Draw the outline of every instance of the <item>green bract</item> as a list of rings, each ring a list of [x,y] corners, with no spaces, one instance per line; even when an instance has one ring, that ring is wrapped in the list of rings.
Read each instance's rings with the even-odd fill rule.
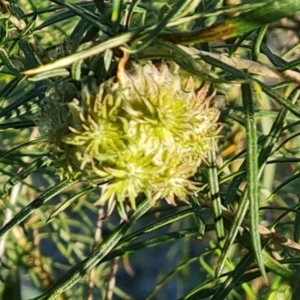
[[[80,95],[71,83],[63,82],[49,89],[43,102],[38,123],[41,131],[47,138],[47,144],[58,166],[59,173],[63,176],[86,179],[95,184],[108,181],[104,186],[100,202],[110,201],[108,203],[129,199],[131,206],[135,209],[135,198],[143,192],[152,202],[164,197],[168,203],[175,205],[175,197],[185,201],[187,194],[196,190],[196,184],[190,179],[196,172],[202,160],[210,149],[212,141],[217,135],[217,121],[220,111],[210,103],[213,96],[208,97],[209,85],[201,83],[191,76],[181,71],[175,63],[160,63],[156,65],[148,63],[143,65],[134,64],[129,72],[120,68],[117,77],[103,82],[95,92],[85,84]]]

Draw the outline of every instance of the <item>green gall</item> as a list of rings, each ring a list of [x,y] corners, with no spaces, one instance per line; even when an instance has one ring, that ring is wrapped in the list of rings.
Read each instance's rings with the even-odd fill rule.
[[[61,83],[49,90],[42,105],[38,122],[41,133],[47,138],[47,145],[53,155],[53,160],[57,161],[59,174],[64,177],[85,179],[94,184],[106,183],[99,203],[129,200],[132,208],[136,206],[136,198],[143,193],[154,203],[163,197],[170,204],[176,205],[175,199],[186,201],[187,194],[197,190],[197,185],[191,179],[211,148],[212,142],[217,136],[219,111],[211,102],[213,95],[209,95],[209,84],[203,83],[182,71],[175,63],[148,63],[143,65],[134,64],[129,71],[120,69],[117,76],[102,83],[97,91],[86,84],[79,95],[71,83]]]

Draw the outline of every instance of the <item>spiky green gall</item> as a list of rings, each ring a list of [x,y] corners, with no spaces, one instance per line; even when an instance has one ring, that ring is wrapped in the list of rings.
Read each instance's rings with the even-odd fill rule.
[[[42,105],[38,123],[42,134],[46,137],[48,146],[51,151],[53,159],[58,162],[58,171],[64,177],[86,179],[95,184],[107,182],[104,186],[100,203],[129,200],[131,207],[135,209],[137,196],[143,193],[154,203],[163,197],[169,203],[175,205],[175,198],[185,201],[187,194],[197,190],[197,186],[191,179],[199,166],[211,148],[212,141],[217,135],[219,110],[211,103],[212,95],[209,96],[209,84],[203,84],[194,77],[186,74],[174,63],[159,63],[133,64],[128,71],[121,68],[117,76],[104,82],[96,89],[87,84],[82,87],[80,95],[70,83],[61,83],[49,90]]]

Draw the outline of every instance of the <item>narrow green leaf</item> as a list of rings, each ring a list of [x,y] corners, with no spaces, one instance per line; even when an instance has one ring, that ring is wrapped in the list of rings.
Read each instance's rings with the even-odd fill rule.
[[[249,205],[248,194],[248,190],[247,188],[244,192],[242,197],[239,203],[239,207],[235,213],[235,218],[232,223],[229,231],[226,238],[220,260],[216,269],[216,277],[219,277],[221,274],[225,265],[229,250],[230,246],[233,244],[238,233],[243,220],[248,210]]]
[[[13,217],[13,219],[11,220],[3,226],[0,230],[0,238],[6,233],[10,231],[15,226],[19,224],[23,221],[42,205],[51,199],[56,195],[68,187],[69,187],[76,183],[78,181],[69,182],[71,181],[65,180],[44,192],[44,193],[29,204]]]
[[[262,28],[258,30],[257,31],[254,40],[252,50],[252,58],[254,61],[258,61],[259,59],[260,52],[261,46],[262,43],[268,28],[268,26],[267,25]]]
[[[198,232],[197,227],[192,227],[175,232],[167,233],[169,234],[160,235],[156,237],[151,239],[147,239],[146,241],[129,244],[125,246],[124,247],[120,240],[120,244],[117,249],[112,251],[103,258],[100,263],[111,260],[113,258],[127,254],[129,254],[135,252],[144,248],[155,247],[155,246],[169,242],[175,241],[181,238],[189,238],[196,237]],[[208,226],[207,227],[207,231],[212,231],[214,226],[210,225]]]
[[[223,22],[215,24],[210,27],[190,32],[185,32],[165,34],[161,37],[174,43],[190,45],[198,43],[211,42],[221,40],[225,40],[232,37],[236,37],[245,33],[266,25],[270,23],[281,19],[282,18],[294,15],[296,12],[300,10],[300,2],[297,0],[292,1],[288,0],[273,0],[269,1],[265,1],[265,4],[248,12],[243,13],[236,17],[226,18]]]
[[[280,104],[287,108],[287,109],[298,117],[300,117],[300,110],[298,106],[288,101],[283,97],[279,94],[275,92],[268,86],[262,82],[255,78],[249,75],[244,72],[233,67],[220,61],[217,59],[207,55],[204,55],[200,53],[201,58],[208,63],[212,65],[220,68],[238,78],[243,79],[248,82],[253,82],[259,84],[263,92],[264,92]]]
[[[13,79],[2,88],[0,92],[1,98],[0,98],[2,102],[2,99],[9,96],[14,90],[24,79],[24,78],[17,77]]]
[[[25,168],[24,168],[16,175],[10,178],[7,183],[6,182],[3,188],[4,193],[8,194],[10,189],[15,185],[23,180],[28,176],[34,172],[42,168],[48,164],[48,158],[46,157],[41,157],[31,163]]]
[[[250,268],[253,262],[255,257],[254,255],[255,253],[251,251],[243,258],[235,268],[229,275],[225,281],[221,284],[219,288],[214,294],[212,300],[227,299],[228,296],[232,289],[243,282],[243,276]],[[270,271],[284,278],[285,279],[292,280],[296,278],[296,273],[284,266],[279,262],[272,258],[268,252],[262,249],[261,256],[266,267]],[[250,250],[252,249],[251,243],[252,245],[251,239],[248,234],[246,231],[238,240],[246,247]],[[269,242],[265,241],[263,247]],[[256,273],[256,277],[260,276]]]
[[[120,17],[120,13],[123,1],[121,0],[113,0],[112,3],[112,14],[111,19],[113,22],[117,22],[118,21]]]
[[[13,122],[7,122],[0,124],[0,130],[14,129],[21,129],[28,128],[36,126],[34,122],[32,121],[17,121]]]
[[[282,150],[287,143],[295,138],[297,138],[300,134],[300,132],[295,132],[297,133],[292,134],[282,141],[273,151],[275,154],[278,151]]]
[[[218,282],[215,281],[215,279],[211,279],[201,284],[188,293],[183,297],[178,299],[179,300],[184,300],[207,299],[207,297],[215,295],[215,294],[218,289]],[[239,280],[236,285],[237,286],[250,281],[261,276],[260,272],[251,272],[243,275]],[[232,272],[229,272],[225,273],[221,276],[222,278],[230,276]]]
[[[199,238],[201,238],[204,236],[205,230],[205,221],[202,214],[203,210],[203,209],[200,202],[197,197],[193,195],[189,195],[188,198],[192,206],[194,214],[196,218],[196,221],[198,225],[199,231],[198,229],[199,234]]]
[[[253,261],[254,257],[252,252],[248,252],[242,259],[235,268],[230,274],[227,278],[224,283],[220,285],[219,289],[215,292],[211,300],[216,300],[227,299],[227,298],[229,294],[232,290],[238,283],[242,276],[246,272]]]
[[[56,13],[53,17],[43,22],[38,26],[37,25],[34,29],[34,31],[38,31],[48,27],[59,22],[69,19],[73,17],[74,19],[75,13],[71,11],[66,11],[64,12],[60,12]],[[60,7],[59,9],[61,9]]]
[[[264,278],[266,279],[266,274],[263,262],[261,255],[261,244],[260,235],[258,231],[259,219],[259,200],[258,177],[258,149],[257,145],[256,124],[254,114],[254,106],[252,96],[251,88],[249,84],[242,84],[242,91],[243,105],[245,109],[246,127],[246,135],[247,155],[246,159],[247,163],[247,185],[248,193],[250,204],[249,216],[250,220],[250,233],[252,245],[259,268]]]
[[[145,300],[149,300],[156,299],[155,296],[160,291],[165,287],[170,280],[182,270],[183,270],[191,264],[198,261],[199,259],[199,255],[197,255],[195,256],[190,258],[170,272],[166,275],[165,275],[163,279],[158,282],[155,287],[145,298]],[[201,254],[205,254],[205,252]]]
[[[84,8],[84,7],[76,5],[74,5],[65,1],[57,0],[50,0],[53,2],[62,6],[66,7],[76,15],[77,15],[81,17],[87,21],[92,25],[101,30],[105,33],[109,35],[113,35],[114,33],[110,27],[102,24],[100,19],[98,15],[95,14],[89,10]]]
[[[142,234],[152,232],[169,224],[172,224],[180,220],[193,214],[193,212],[191,208],[184,210],[175,214],[170,215],[154,221],[138,230],[130,234],[123,238],[120,242],[120,244],[124,245],[129,244],[135,239],[142,235]]]
[[[19,72],[13,63],[10,59],[8,53],[2,48],[0,48],[0,60],[4,66],[6,66],[9,71],[13,74],[17,76],[19,75]]]
[[[263,249],[261,254],[265,265],[266,267],[267,268],[274,273],[287,280],[295,280],[297,277],[297,272],[293,271],[276,260],[265,250]]]
[[[32,100],[40,94],[40,90],[38,89],[33,88],[33,89],[26,93],[20,98],[15,101],[1,110],[0,113],[0,118],[7,116],[10,116],[11,113],[17,109],[21,107],[25,104],[31,100]],[[24,109],[24,113],[28,112],[28,109],[26,112]]]
[[[268,197],[267,199],[270,199],[284,187],[290,183],[296,180],[297,180],[297,182],[300,177],[300,173],[298,173],[289,177],[278,185],[272,192]]]
[[[14,147],[7,151],[3,151],[0,155],[0,159],[1,158],[5,157],[12,153],[21,148],[25,148],[25,147],[39,143],[42,138],[37,138],[39,139],[29,141],[18,145]]]
[[[77,193],[72,197],[62,203],[62,204],[55,208],[55,210],[49,217],[47,221],[47,223],[51,222],[58,215],[74,202],[82,196],[87,194],[96,189],[95,187],[88,187]]]
[[[219,183],[217,166],[216,161],[217,160],[215,147],[215,141],[212,141],[213,145],[212,150],[209,152],[208,157],[208,165],[209,163],[208,175],[210,194],[210,198],[211,198],[215,224],[216,233],[220,247],[222,248],[224,244],[225,234],[225,233],[222,214],[222,205],[221,201]]]
[[[34,76],[28,78],[29,81],[36,82],[52,78],[59,77],[66,77],[70,75],[70,72],[65,68],[57,68],[59,69],[52,70],[48,72],[45,72],[41,74],[38,74]]]
[[[300,117],[300,111],[299,107],[292,102],[291,101],[287,101],[286,98],[283,97],[279,94],[275,92],[269,87],[263,83],[257,80],[254,80],[259,83],[262,89],[265,93],[276,101],[283,106],[287,108],[287,110],[288,110],[295,115],[295,116]]]
[[[136,29],[123,34],[121,34],[104,42],[100,44],[85,50],[70,55],[57,60],[51,63],[41,66],[37,68],[31,69],[23,72],[23,74],[28,75],[28,76],[37,74],[50,71],[55,69],[60,68],[66,67],[79,60],[85,59],[94,56],[103,52],[108,49],[117,47],[122,45],[133,39],[136,34],[140,31],[140,29]]]
[[[150,31],[143,41],[141,46],[136,49],[132,50],[130,50],[130,53],[136,53],[148,47],[151,43],[159,34],[166,26],[170,20],[171,21],[179,12],[180,15],[180,11],[186,9],[186,5],[191,1],[189,0],[181,0],[176,3],[164,17],[155,27],[154,29]]]
[[[191,227],[193,228],[189,228],[181,230],[177,232],[173,232],[166,234],[157,236],[157,237],[140,242],[130,244],[126,246],[122,246],[120,254],[129,253],[139,250],[157,246],[158,245],[163,244],[174,241],[181,238],[187,238],[196,237],[198,234],[198,228],[196,227]]]
[[[289,69],[291,69],[299,66],[300,62],[300,59],[296,59],[290,62],[287,62],[280,70],[281,72],[285,71]]]
[[[146,199],[137,207],[136,211],[133,212],[129,218],[129,222],[123,222],[105,239],[101,243],[93,253],[87,258],[80,263],[76,265],[67,272],[64,276],[57,280],[55,284],[44,294],[31,300],[53,300],[67,289],[72,287],[75,284],[83,277],[93,268],[109,253],[117,246],[120,240],[128,229],[132,226],[130,225],[143,215],[152,207],[149,201]]]
[[[72,78],[76,80],[80,81],[81,77],[81,69],[83,64],[83,60],[79,60],[74,63],[73,63],[71,71],[72,75]]]

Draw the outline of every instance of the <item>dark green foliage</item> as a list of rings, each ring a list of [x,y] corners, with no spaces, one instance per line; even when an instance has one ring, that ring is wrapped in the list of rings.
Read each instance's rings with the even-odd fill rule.
[[[244,3],[234,6],[227,5],[231,1],[191,0],[151,1],[147,0],[117,1],[60,1],[15,0],[0,2],[0,223],[0,298],[5,299],[218,299],[298,299],[299,267],[299,148],[299,83],[298,36],[300,1],[282,0]],[[72,86],[72,91],[65,88],[58,96],[59,104],[69,105],[74,100],[88,94],[86,88],[99,92],[100,85],[120,74],[124,52],[130,56],[128,65],[144,65],[150,62],[156,66],[166,62],[180,67],[181,75],[192,79],[195,86],[210,85],[208,96],[216,92],[213,102],[220,110],[218,138],[212,142],[210,150],[191,179],[198,186],[197,191],[189,194],[185,202],[176,201],[177,206],[170,206],[161,198],[154,207],[145,194],[132,192],[137,206],[135,211],[127,201],[117,201],[115,196],[106,203],[98,204],[105,187],[111,183],[110,176],[101,181],[90,180],[92,171],[88,168],[74,176],[65,179],[59,171],[62,161],[71,160],[65,167],[76,164],[67,151],[55,153],[47,145],[47,133],[39,134],[40,118],[46,96],[52,88]],[[58,116],[63,118],[64,110],[59,110]]]

